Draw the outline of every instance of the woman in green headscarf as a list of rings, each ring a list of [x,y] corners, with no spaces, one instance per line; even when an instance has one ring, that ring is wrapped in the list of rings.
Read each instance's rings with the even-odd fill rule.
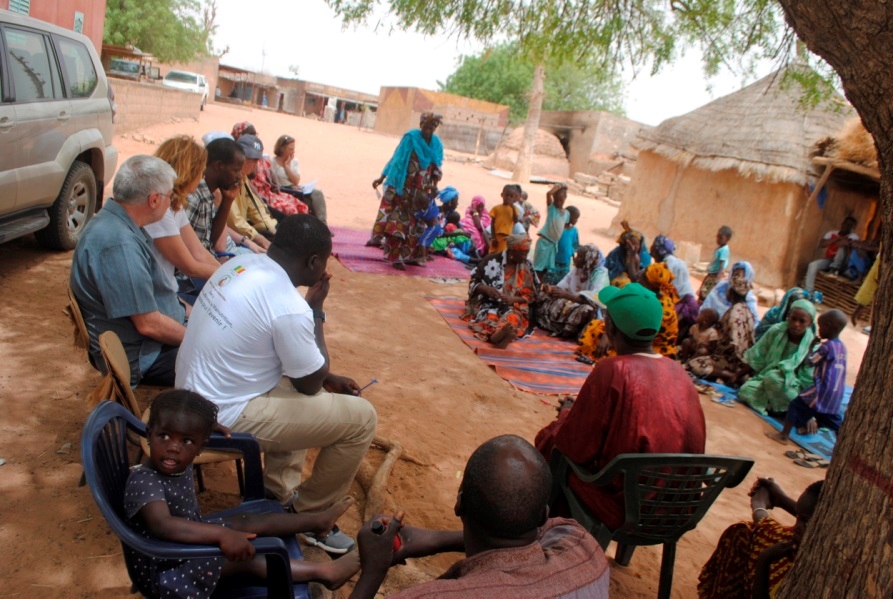
[[[752,376],[739,390],[739,398],[761,414],[786,412],[789,402],[813,382],[813,368],[805,359],[811,350],[815,336],[812,325],[816,316],[815,306],[811,302],[801,299],[792,304],[787,320],[770,327],[759,341],[744,354],[746,364],[744,373],[753,372]]]

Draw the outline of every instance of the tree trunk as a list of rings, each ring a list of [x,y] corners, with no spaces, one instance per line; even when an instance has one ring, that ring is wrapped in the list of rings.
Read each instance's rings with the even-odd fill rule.
[[[893,597],[893,390],[893,338],[890,321],[893,310],[893,229],[891,225],[893,206],[893,76],[888,60],[893,53],[893,11],[888,3],[871,0],[779,0],[792,27],[811,50],[825,59],[840,75],[847,97],[859,113],[867,130],[874,135],[882,177],[880,210],[882,217],[881,239],[883,247],[879,289],[875,297],[872,332],[818,507],[792,569],[779,597]]]
[[[543,64],[538,64],[534,70],[528,112],[524,128],[524,133],[521,145],[518,152],[518,156],[513,174],[513,180],[523,184],[529,183],[532,169],[532,163],[535,146],[536,135],[541,117],[544,94],[545,68]]]

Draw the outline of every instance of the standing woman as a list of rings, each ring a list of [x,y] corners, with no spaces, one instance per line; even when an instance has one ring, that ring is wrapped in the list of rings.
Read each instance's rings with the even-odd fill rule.
[[[385,182],[385,190],[371,238],[367,245],[378,245],[378,240],[382,241],[386,260],[392,263],[398,270],[405,270],[404,262],[416,257],[417,242],[421,233],[412,208],[412,199],[417,192],[425,193],[430,198],[436,194],[438,183],[442,176],[443,148],[442,141],[433,133],[443,120],[440,114],[424,113],[420,119],[420,128],[406,133],[379,178],[372,182],[373,189]]]

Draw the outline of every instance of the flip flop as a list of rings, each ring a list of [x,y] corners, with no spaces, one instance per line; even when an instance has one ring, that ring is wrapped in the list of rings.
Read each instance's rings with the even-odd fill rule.
[[[735,400],[721,395],[717,397],[711,396],[711,401],[717,403],[726,407],[734,408],[736,404]]]
[[[800,459],[808,461],[816,461],[823,460],[822,456],[801,450],[795,451],[786,451],[785,456],[791,459],[795,460]]]
[[[819,468],[819,463],[815,461],[806,460],[800,459],[796,459],[793,463],[799,466],[811,469]]]

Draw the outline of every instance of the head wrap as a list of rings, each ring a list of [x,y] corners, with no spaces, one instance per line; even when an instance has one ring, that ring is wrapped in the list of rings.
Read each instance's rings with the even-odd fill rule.
[[[577,250],[577,254],[583,257],[583,265],[579,270],[580,278],[584,280],[588,279],[592,273],[598,268],[604,265],[605,261],[601,251],[593,243],[580,246]]]
[[[671,285],[674,278],[673,274],[665,264],[661,263],[651,263],[645,270],[646,279],[652,284],[657,286],[663,290],[666,286]]]
[[[421,114],[420,119],[420,128],[429,123],[433,124],[435,128],[441,124],[442,124],[442,115],[431,112],[426,112]]]
[[[244,132],[248,128],[253,126],[250,122],[246,121],[236,123],[233,127],[231,134],[233,138],[237,140]]]
[[[735,262],[732,267],[730,272],[731,272],[733,276],[736,270],[743,270],[745,279],[752,284],[754,280],[754,270],[750,263],[746,261]]]
[[[816,309],[814,304],[808,300],[804,299],[801,299],[794,302],[791,306],[791,310],[796,309],[800,309],[806,311],[810,316],[813,322],[815,321],[816,317]]]
[[[640,244],[644,244],[644,236],[639,232],[631,229],[627,221],[623,220],[621,223],[623,230],[616,240],[617,244],[622,244],[624,240],[631,236],[638,238]]]
[[[529,251],[532,243],[530,237],[525,234],[516,234],[508,236],[507,241],[507,247],[509,251],[514,251],[518,250]]]
[[[730,279],[730,286],[732,290],[740,296],[746,296],[748,292],[752,289],[752,284],[740,270],[737,272],[733,272],[733,273]]]
[[[472,198],[471,204],[471,208],[477,209],[479,206],[483,210],[485,207],[485,197],[478,195]]]
[[[652,253],[658,261],[662,261],[667,255],[671,255],[675,249],[675,243],[668,237],[660,233],[654,240],[651,249]]]
[[[451,186],[447,186],[441,190],[438,194],[438,199],[444,204],[449,202],[459,197],[459,192],[455,188]]]
[[[599,293],[599,301],[605,305],[609,316],[614,324],[624,335],[633,340],[648,341],[652,340],[658,333],[662,324],[663,310],[661,303],[653,292],[637,283],[630,283],[621,289],[611,286],[603,288]]]
[[[210,131],[202,136],[202,143],[206,146],[214,140],[223,138],[234,139],[230,134],[223,131]]]

